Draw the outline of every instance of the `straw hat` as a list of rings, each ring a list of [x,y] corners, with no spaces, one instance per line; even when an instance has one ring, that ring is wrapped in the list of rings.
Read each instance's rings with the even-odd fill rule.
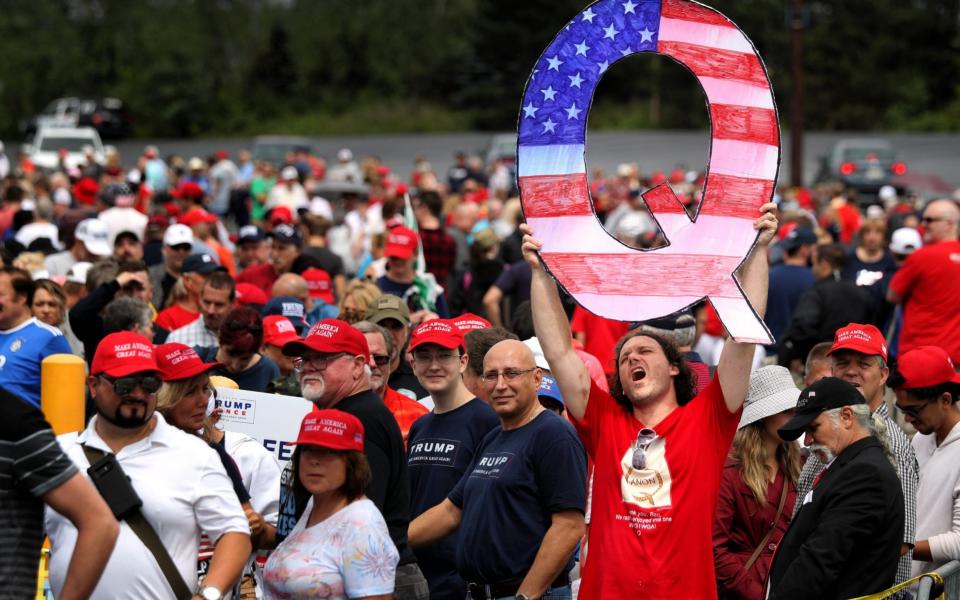
[[[755,371],[751,377],[748,391],[738,429],[786,410],[795,408],[800,394],[788,369],[780,366],[767,366]]]

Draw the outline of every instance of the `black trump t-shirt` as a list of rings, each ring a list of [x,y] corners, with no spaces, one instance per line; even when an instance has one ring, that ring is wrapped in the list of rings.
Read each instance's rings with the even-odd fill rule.
[[[470,468],[448,497],[462,512],[456,561],[459,574],[469,582],[494,583],[522,579],[533,564],[554,513],[569,510],[586,511],[586,457],[584,448],[572,425],[554,413],[544,410],[531,421],[516,430],[504,431],[498,426],[485,437]],[[567,575],[573,565],[572,554],[560,575]]]
[[[487,434],[501,423],[491,407],[482,400],[475,398],[455,409],[441,414],[432,412],[422,416],[411,426],[408,438],[408,464],[411,486],[411,520],[444,500],[460,480],[473,461],[476,451]],[[467,593],[466,582],[458,575],[455,562],[459,533],[455,532],[436,543],[416,550],[419,565],[429,584],[431,600],[463,600]]]

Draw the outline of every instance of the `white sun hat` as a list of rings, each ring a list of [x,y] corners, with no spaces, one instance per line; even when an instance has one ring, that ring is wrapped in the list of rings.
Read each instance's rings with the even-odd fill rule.
[[[783,367],[773,365],[761,368],[754,372],[751,377],[746,399],[738,429],[783,411],[795,408],[801,391],[797,388],[789,370]]]

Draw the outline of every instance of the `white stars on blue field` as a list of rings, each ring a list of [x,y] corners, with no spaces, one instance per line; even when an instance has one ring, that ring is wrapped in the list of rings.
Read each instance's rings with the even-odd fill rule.
[[[584,141],[587,111],[600,76],[615,62],[634,52],[656,51],[660,16],[660,0],[604,0],[591,5],[574,17],[544,52],[538,61],[528,82],[522,104],[522,115],[520,121],[520,143],[537,145],[556,144],[578,144]]]

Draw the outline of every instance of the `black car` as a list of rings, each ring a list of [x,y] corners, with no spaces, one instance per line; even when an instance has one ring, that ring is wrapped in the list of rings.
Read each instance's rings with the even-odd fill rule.
[[[128,137],[132,134],[132,119],[124,103],[120,99],[108,97],[92,98],[66,97],[53,100],[42,112],[20,126],[24,137],[32,137],[39,128],[52,127],[93,127],[102,138],[109,139],[118,139]]]
[[[897,159],[895,150],[889,141],[881,139],[842,139],[837,142],[829,155],[821,158],[820,170],[816,178],[816,182],[839,181],[846,187],[864,194],[876,194],[883,185],[892,185],[894,178],[902,176],[907,172],[907,167],[903,162]]]

